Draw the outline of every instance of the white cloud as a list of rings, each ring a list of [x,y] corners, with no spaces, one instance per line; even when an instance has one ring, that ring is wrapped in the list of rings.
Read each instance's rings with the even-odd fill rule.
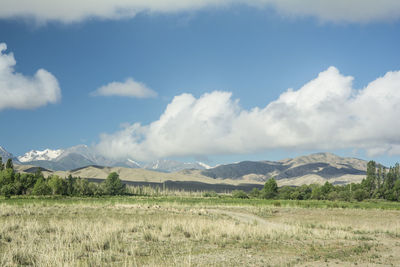
[[[196,156],[217,154],[248,153],[278,148],[295,149],[334,149],[351,148],[364,149],[371,154],[381,153],[400,154],[400,71],[390,72],[372,82],[359,91],[352,88],[353,77],[341,75],[335,67],[331,67],[296,91],[289,89],[276,100],[261,108],[256,107],[250,110],[241,109],[237,100],[233,100],[229,92],[214,91],[197,98],[189,94],[183,94],[175,97],[158,120],[146,125],[134,124],[125,126],[122,130],[112,134],[102,134],[97,149],[108,156],[117,157],[129,157],[138,160],[147,160],[172,156]]]
[[[143,83],[134,81],[132,78],[128,78],[125,82],[112,82],[106,85],[99,88],[95,91],[90,94],[93,96],[122,96],[140,98],[147,98],[156,97],[157,93],[149,88]]]
[[[400,2],[396,0],[316,0],[260,0],[260,2],[267,2],[274,6],[277,11],[285,15],[296,16],[308,16],[315,17],[322,21],[341,22],[346,22],[365,23],[375,21],[385,21],[396,20],[400,18]]]
[[[7,18],[24,17],[33,18],[39,22],[54,21],[60,21],[66,23],[77,22],[92,18],[105,19],[117,19],[135,16],[138,13],[169,13],[196,10],[213,7],[224,7],[237,4],[247,5],[262,8],[266,7],[275,9],[280,13],[286,16],[310,16],[315,17],[323,21],[344,22],[362,22],[394,20],[400,18],[400,2],[396,0],[286,0],[174,0],[115,0],[111,1],[107,0],[88,1],[68,0],[37,0],[33,1],[13,0],[2,0],[0,3],[0,18]]]
[[[61,91],[59,87],[57,79],[49,72],[43,69],[39,69],[33,77],[27,77],[19,73],[15,73],[14,66],[16,65],[16,61],[12,53],[6,54],[2,53],[7,49],[6,43],[0,43],[0,110],[9,108],[20,109],[31,109],[43,106],[49,103],[57,103],[61,98]]]

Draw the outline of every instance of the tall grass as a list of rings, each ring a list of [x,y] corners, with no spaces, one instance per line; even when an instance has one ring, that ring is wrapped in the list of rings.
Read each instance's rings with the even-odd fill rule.
[[[400,256],[398,252],[400,232],[399,211],[395,210],[339,208],[307,208],[295,206],[296,202],[259,202],[249,205],[231,198],[192,198],[196,200],[203,199],[203,202],[195,204],[182,197],[142,197],[117,198],[25,199],[13,199],[0,201],[0,266],[19,266],[23,265],[46,266],[160,266],[230,266],[243,265],[262,266],[325,265],[330,263],[338,265],[400,265]]]

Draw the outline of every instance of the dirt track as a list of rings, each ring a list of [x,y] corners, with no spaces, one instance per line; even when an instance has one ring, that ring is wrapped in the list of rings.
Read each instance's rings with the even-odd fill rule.
[[[240,222],[247,223],[253,223],[255,222],[260,225],[267,225],[268,223],[265,219],[250,213],[240,212],[236,211],[232,211],[219,209],[208,209],[207,211],[211,213],[222,214],[229,216],[240,221]]]

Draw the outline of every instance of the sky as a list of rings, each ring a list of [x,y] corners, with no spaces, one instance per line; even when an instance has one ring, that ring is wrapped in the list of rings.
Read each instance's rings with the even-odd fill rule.
[[[85,143],[108,157],[129,158],[142,162],[165,158],[189,161],[203,161],[211,165],[247,160],[277,160],[317,152],[332,152],[342,156],[373,159],[389,166],[400,161],[400,2],[393,0],[320,1],[316,0],[251,0],[247,1],[217,0],[190,1],[174,0],[59,1],[41,0],[36,1],[1,0],[0,7],[0,144],[16,156],[31,150],[58,149]]]

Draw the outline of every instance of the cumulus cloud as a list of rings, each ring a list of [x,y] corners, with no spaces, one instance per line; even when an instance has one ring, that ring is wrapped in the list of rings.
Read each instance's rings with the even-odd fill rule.
[[[33,18],[40,22],[53,21],[60,21],[66,23],[77,22],[92,18],[107,19],[117,19],[135,16],[138,13],[169,13],[196,10],[213,7],[223,7],[240,4],[261,8],[273,8],[284,15],[295,16],[310,16],[315,17],[323,21],[344,22],[366,22],[398,19],[400,16],[400,2],[396,0],[307,0],[193,0],[189,1],[185,0],[116,0],[112,1],[106,0],[88,1],[68,0],[37,0],[33,1],[11,0],[2,0],[0,3],[0,18],[7,18],[24,17]]]
[[[0,110],[9,108],[20,109],[31,109],[43,106],[49,103],[57,103],[61,98],[61,91],[59,87],[57,79],[49,72],[43,69],[39,69],[33,77],[27,77],[19,73],[15,73],[14,66],[16,65],[16,61],[12,53],[7,54],[3,53],[7,48],[6,43],[0,43]]]
[[[129,78],[124,82],[112,82],[106,85],[99,88],[95,91],[90,94],[93,96],[120,96],[140,98],[147,98],[156,97],[157,93],[149,88],[144,84],[140,82],[135,81],[131,78]]]
[[[364,149],[371,154],[400,154],[400,71],[390,72],[368,84],[365,88],[357,90],[352,87],[353,77],[342,75],[335,67],[331,67],[297,90],[289,89],[276,100],[268,104],[263,108],[244,109],[240,107],[238,100],[232,99],[231,93],[218,91],[208,93],[196,98],[190,94],[183,94],[175,97],[158,120],[146,125],[134,123],[113,134],[102,134],[97,149],[108,156],[117,157],[128,157],[143,161],[171,156],[197,156],[217,154],[249,153],[272,149],[334,149],[351,148]]]
[[[396,0],[332,0],[261,0],[256,2],[270,3],[279,12],[285,15],[295,16],[308,16],[315,17],[322,21],[339,22],[366,23],[376,21],[387,21],[400,19],[400,2]]]

